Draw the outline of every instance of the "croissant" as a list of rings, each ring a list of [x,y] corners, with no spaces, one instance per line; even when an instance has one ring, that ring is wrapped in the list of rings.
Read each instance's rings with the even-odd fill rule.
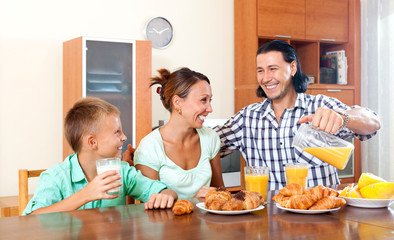
[[[283,194],[277,194],[279,195],[275,195],[272,199],[274,201],[278,203],[282,206],[284,207],[286,206],[288,201],[290,197],[282,195]]]
[[[221,210],[222,205],[228,200],[232,198],[232,196],[230,192],[224,188],[216,188],[207,193],[205,197],[205,206],[207,209],[214,210]]]
[[[332,189],[330,189],[330,191],[329,196],[338,197],[339,196],[339,192],[336,191]]]
[[[224,203],[221,208],[221,210],[226,211],[231,211],[242,210],[243,208],[243,203],[242,201],[235,198],[231,198],[230,200],[224,202]]]
[[[178,215],[189,214],[193,211],[194,207],[194,205],[190,202],[186,200],[181,199],[176,202],[173,207],[172,210],[174,214],[174,215]]]
[[[206,202],[205,206],[207,209],[214,210],[222,210],[222,206],[228,201],[230,200],[228,199],[219,198],[215,198],[210,201],[209,201],[208,205]]]
[[[334,208],[341,207],[346,204],[346,203],[345,199],[340,198],[332,196],[328,196],[318,201],[309,208],[309,210],[319,210],[330,209]]]
[[[207,209],[214,210],[232,211],[239,210],[248,210],[256,208],[262,204],[264,200],[261,194],[257,192],[245,191],[241,191],[234,195],[234,198],[229,191],[224,188],[218,188],[208,192],[205,198],[205,206]]]
[[[219,187],[210,191],[206,194],[205,199],[211,198],[213,194],[214,195],[216,196],[214,197],[219,197],[217,196],[224,198],[228,198],[228,199],[232,197],[230,192],[226,189],[223,187]]]
[[[284,195],[285,196],[301,195],[305,193],[305,191],[304,187],[298,184],[290,184],[279,190],[280,194]]]
[[[311,207],[317,200],[317,196],[309,194],[304,194],[302,195],[297,195],[291,196],[287,202],[286,206],[285,206],[286,208],[297,209],[305,210]]]
[[[340,194],[338,192],[332,189],[325,187],[321,185],[319,185],[311,189],[306,190],[306,193],[309,194],[315,195],[319,198],[317,199],[320,200],[328,196],[332,196],[336,197]]]
[[[254,192],[246,191],[243,190],[234,195],[234,199],[235,198],[242,201],[243,203],[243,208],[244,210],[248,210],[256,208],[261,205],[264,201],[264,200],[261,194],[257,192]]]
[[[311,189],[306,190],[307,195],[308,194],[316,195],[318,200],[323,199],[323,198],[328,196],[330,191],[329,192],[329,188],[327,188],[321,185],[319,185]]]

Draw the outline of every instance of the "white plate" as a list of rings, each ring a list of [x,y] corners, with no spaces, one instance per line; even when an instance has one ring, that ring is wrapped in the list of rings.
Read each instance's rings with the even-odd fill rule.
[[[390,204],[394,202],[394,199],[368,199],[358,198],[344,197],[340,197],[346,200],[347,205],[356,207],[367,208],[380,208],[389,206]]]
[[[333,212],[339,210],[340,208],[329,209],[319,210],[306,210],[294,209],[286,208],[281,206],[277,203],[276,202],[276,207],[280,209],[296,213],[307,214],[317,214],[329,212]]]
[[[243,214],[264,209],[264,206],[262,205],[254,209],[248,210],[229,211],[224,211],[214,210],[206,209],[205,207],[205,203],[203,202],[199,202],[201,203],[197,203],[196,206],[201,209],[211,213],[223,215],[236,215]]]

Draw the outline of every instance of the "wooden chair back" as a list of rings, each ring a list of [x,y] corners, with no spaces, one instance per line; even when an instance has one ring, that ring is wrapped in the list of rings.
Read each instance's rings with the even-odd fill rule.
[[[245,176],[244,169],[246,166],[246,162],[243,157],[241,153],[240,162],[240,174],[241,180],[240,178],[241,186],[240,185],[241,189],[242,190],[246,190],[245,180]]]
[[[28,178],[37,177],[39,177],[42,172],[46,170],[47,169],[34,170],[20,169],[19,172],[19,216],[21,216],[28,203]]]

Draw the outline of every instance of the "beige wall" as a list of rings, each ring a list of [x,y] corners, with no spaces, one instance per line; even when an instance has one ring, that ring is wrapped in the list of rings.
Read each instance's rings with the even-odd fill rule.
[[[197,1],[185,0],[146,0],[142,1],[130,0],[126,1],[116,0],[111,1],[85,0],[54,1],[50,0],[22,1],[1,0],[0,5],[0,181],[0,196],[18,195],[18,169],[23,168],[32,169],[47,168],[63,160],[62,155],[62,42],[80,36],[129,39],[143,39],[143,27],[147,20],[153,16],[160,15],[170,20],[175,30],[175,38],[171,46],[164,50],[153,50],[153,75],[156,69],[164,67],[174,70],[182,66],[186,66],[205,74],[210,78],[213,91],[213,112],[209,118],[227,118],[233,115],[234,87],[234,75],[233,0],[201,0]],[[160,103],[158,95],[153,93],[153,125],[157,125],[158,119],[167,119],[169,116]],[[33,186],[38,184],[33,180]]]

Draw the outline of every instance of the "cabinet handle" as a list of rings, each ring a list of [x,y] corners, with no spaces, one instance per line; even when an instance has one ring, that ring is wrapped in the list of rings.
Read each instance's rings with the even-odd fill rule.
[[[328,89],[325,91],[330,92],[341,92],[341,89]]]
[[[275,35],[275,37],[286,38],[291,38],[291,36],[283,35]]]
[[[332,41],[333,42],[337,40],[335,39],[331,39],[323,38],[320,40],[325,41]]]

